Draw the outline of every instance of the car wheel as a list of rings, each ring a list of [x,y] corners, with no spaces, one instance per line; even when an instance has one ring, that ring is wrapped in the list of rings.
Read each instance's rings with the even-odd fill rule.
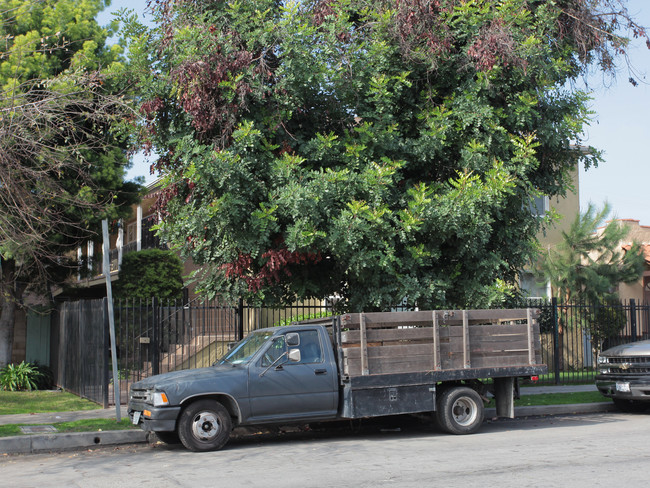
[[[479,428],[483,421],[484,415],[484,407],[482,399],[476,391],[467,387],[455,387],[445,391],[438,400],[437,420],[440,427],[447,432],[454,434],[470,434],[476,432]]]
[[[192,451],[208,451],[221,449],[227,442],[232,429],[232,419],[226,408],[218,402],[208,399],[195,401],[187,407],[181,414],[178,425],[178,433],[183,446]]]

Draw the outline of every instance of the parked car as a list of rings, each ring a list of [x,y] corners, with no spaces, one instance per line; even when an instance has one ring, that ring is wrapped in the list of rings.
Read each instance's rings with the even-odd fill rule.
[[[615,404],[620,410],[628,412],[642,411],[650,408],[650,340],[646,340],[612,347],[602,352],[598,358],[598,373],[595,380],[598,390],[605,396],[611,398]]]

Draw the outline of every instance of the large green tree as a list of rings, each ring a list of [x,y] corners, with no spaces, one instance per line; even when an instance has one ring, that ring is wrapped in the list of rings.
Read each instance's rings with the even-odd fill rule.
[[[631,27],[633,35],[646,36],[617,1],[448,0],[192,1],[152,1],[157,27],[147,31],[132,21],[128,26],[134,74],[141,88],[144,144],[157,152],[165,189],[159,202],[164,236],[204,269],[203,286],[207,292],[286,301],[301,297],[340,296],[339,306],[347,310],[386,309],[405,300],[420,307],[488,306],[498,301],[535,250],[534,236],[543,224],[530,210],[532,197],[563,195],[570,187],[570,171],[580,164],[588,167],[598,161],[599,153],[572,150],[588,120],[588,96],[573,85],[592,65],[611,73],[615,53],[623,53],[627,41],[614,33],[621,26]]]
[[[126,138],[120,135],[119,123],[134,115],[122,93],[122,48],[105,46],[110,30],[100,27],[94,19],[107,2],[100,0],[0,0],[0,121],[0,286],[0,367],[11,360],[15,309],[28,291],[47,295],[50,285],[58,283],[75,268],[76,262],[66,266],[66,259],[80,243],[97,236],[97,226],[102,218],[116,219],[129,210],[129,205],[137,199],[139,184],[123,182],[127,166]]]

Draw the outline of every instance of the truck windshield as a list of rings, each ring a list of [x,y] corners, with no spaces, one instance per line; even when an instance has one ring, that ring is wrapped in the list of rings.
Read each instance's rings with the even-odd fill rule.
[[[267,341],[273,334],[272,331],[259,330],[252,333],[238,343],[235,347],[219,360],[218,360],[216,364],[239,364],[248,362],[255,354]]]

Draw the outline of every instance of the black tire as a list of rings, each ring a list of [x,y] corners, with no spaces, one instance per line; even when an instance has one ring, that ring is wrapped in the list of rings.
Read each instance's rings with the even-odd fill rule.
[[[630,413],[636,413],[643,412],[650,407],[650,403],[643,402],[624,399],[617,398],[613,398],[613,402],[618,409],[623,412]]]
[[[483,402],[479,394],[473,389],[466,387],[456,387],[446,390],[439,398],[437,404],[438,409],[436,415],[440,428],[449,433],[458,435],[475,433],[480,427],[484,418],[484,407]]]
[[[183,446],[192,451],[211,451],[221,449],[226,443],[232,430],[232,420],[230,414],[224,406],[216,401],[206,399],[197,401],[189,405],[181,414],[178,421],[178,434]]]
[[[171,432],[155,432],[156,436],[158,440],[166,444],[170,444],[170,445],[182,443],[181,442],[177,432],[173,431]]]

